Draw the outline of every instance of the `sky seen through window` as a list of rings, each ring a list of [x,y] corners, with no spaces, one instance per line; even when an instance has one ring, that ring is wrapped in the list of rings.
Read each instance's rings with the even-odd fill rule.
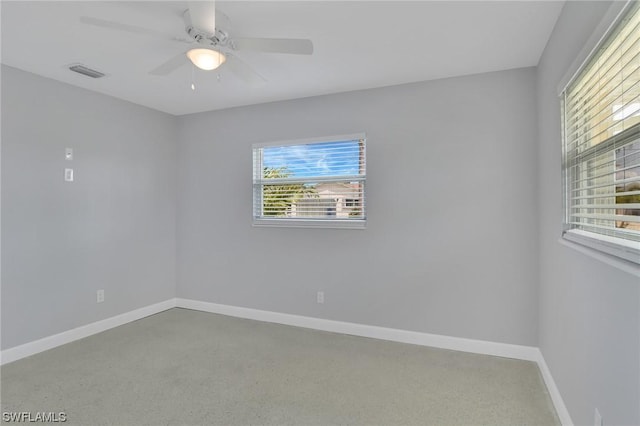
[[[359,175],[360,146],[359,141],[355,141],[346,141],[267,147],[263,147],[263,166],[272,169],[286,168],[291,177],[317,177]]]

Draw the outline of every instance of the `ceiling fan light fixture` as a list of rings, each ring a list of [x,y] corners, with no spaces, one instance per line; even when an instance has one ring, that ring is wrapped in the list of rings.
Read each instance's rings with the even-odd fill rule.
[[[226,61],[226,58],[224,54],[216,50],[204,48],[196,48],[188,51],[187,56],[195,66],[203,70],[207,70],[208,71],[216,69]]]

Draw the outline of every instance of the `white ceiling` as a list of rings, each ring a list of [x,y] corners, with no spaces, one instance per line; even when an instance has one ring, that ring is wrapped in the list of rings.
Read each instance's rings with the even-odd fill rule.
[[[311,56],[241,52],[235,54],[267,79],[267,83],[258,87],[248,85],[222,66],[216,71],[194,71],[196,90],[191,91],[192,67],[189,63],[167,76],[152,76],[147,72],[185,49],[185,45],[177,42],[90,26],[78,21],[82,15],[148,28],[178,37],[185,36],[181,14],[187,7],[186,2],[151,1],[143,2],[49,1],[39,2],[3,0],[1,4],[2,63],[47,77],[176,115],[296,98],[537,65],[540,57],[563,5],[562,1],[388,1],[238,1],[216,2],[216,9],[229,17],[231,37],[310,38],[316,51]],[[71,72],[65,67],[72,63],[81,63],[108,74],[104,79],[93,79]]]

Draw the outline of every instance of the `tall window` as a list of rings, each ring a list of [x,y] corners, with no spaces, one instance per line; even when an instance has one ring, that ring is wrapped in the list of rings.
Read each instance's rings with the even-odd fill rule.
[[[562,93],[563,129],[564,148],[563,153],[563,163],[565,199],[564,237],[640,264],[640,7],[638,1],[629,6],[624,16]]]
[[[340,227],[355,228],[364,228],[366,219],[365,183],[366,179],[365,141],[364,135],[352,135],[314,140],[283,142],[272,144],[257,144],[253,146],[253,225],[266,226]]]

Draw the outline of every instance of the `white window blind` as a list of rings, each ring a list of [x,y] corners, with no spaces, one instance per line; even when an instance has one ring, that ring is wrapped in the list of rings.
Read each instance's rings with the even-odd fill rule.
[[[563,155],[563,165],[565,193],[565,237],[622,257],[640,263],[640,19],[639,4],[634,2],[625,13],[624,18],[617,24],[581,70],[562,93],[563,133],[564,146]]]
[[[353,135],[309,141],[298,141],[269,144],[258,144],[253,146],[253,225],[268,226],[343,227],[363,228],[366,220],[366,201],[365,194],[366,174],[365,135]]]

